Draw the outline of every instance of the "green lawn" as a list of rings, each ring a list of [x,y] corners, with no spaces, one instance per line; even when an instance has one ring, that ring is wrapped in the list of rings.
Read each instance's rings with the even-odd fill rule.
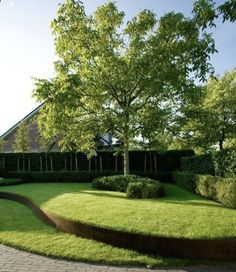
[[[201,198],[173,185],[165,185],[166,197],[158,200],[134,200],[127,199],[124,193],[100,191],[91,188],[91,184],[80,184],[53,183],[49,184],[27,184],[8,187],[0,187],[0,191],[7,191],[21,194],[29,197],[44,209],[65,217],[115,229],[160,235],[167,235],[173,237],[204,238],[225,238],[236,237],[236,210],[224,208],[220,204]],[[120,249],[93,241],[58,232],[38,220],[29,209],[20,204],[4,200],[0,200],[1,211],[0,216],[0,242],[22,248],[30,251],[53,256],[93,262],[101,262],[117,264],[128,264],[176,265],[189,263],[188,261],[169,259],[156,256],[148,256],[129,250]]]

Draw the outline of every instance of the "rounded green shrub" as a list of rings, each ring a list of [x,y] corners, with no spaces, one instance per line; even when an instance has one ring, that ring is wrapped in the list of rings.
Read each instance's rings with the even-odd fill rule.
[[[142,198],[143,192],[143,184],[142,182],[138,182],[132,183],[132,182],[128,184],[127,190],[126,192],[128,197],[131,198]]]
[[[125,176],[123,175],[117,175],[115,176],[110,176],[100,177],[93,180],[92,186],[97,189],[106,190],[125,192],[126,192],[128,197],[133,198],[154,198],[159,197],[164,195],[164,188],[162,184],[158,181],[145,177],[141,177],[136,175],[129,175]]]
[[[164,196],[165,192],[164,194],[164,189],[162,185],[158,182],[154,183],[150,183],[144,184],[143,188],[142,189],[142,198],[155,198],[159,197]]]
[[[125,192],[127,188],[128,184],[132,182],[132,183],[137,182],[141,179],[141,177],[134,175],[126,175],[128,176],[120,175],[114,175],[112,176],[105,176],[94,179],[92,183],[93,187],[98,189],[116,191]]]

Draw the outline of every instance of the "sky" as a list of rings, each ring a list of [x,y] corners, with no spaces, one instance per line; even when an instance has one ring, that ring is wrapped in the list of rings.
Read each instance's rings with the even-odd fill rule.
[[[32,97],[33,83],[32,78],[50,78],[54,76],[53,63],[56,59],[52,35],[50,28],[50,22],[55,18],[59,3],[65,1],[53,0],[2,0],[0,4],[0,136],[2,134],[34,109],[38,105]],[[212,56],[211,60],[217,75],[222,75],[226,70],[230,70],[236,66],[236,23],[226,23],[222,24],[219,22],[213,33],[219,53]],[[144,9],[149,9],[155,12],[158,17],[169,11],[183,12],[187,18],[191,16],[192,5],[195,0],[138,0],[134,1],[118,0],[116,2],[119,9],[125,12],[128,21],[139,12]],[[88,15],[96,10],[96,7],[106,2],[105,0],[83,0]],[[222,0],[216,0],[217,5],[225,1]]]

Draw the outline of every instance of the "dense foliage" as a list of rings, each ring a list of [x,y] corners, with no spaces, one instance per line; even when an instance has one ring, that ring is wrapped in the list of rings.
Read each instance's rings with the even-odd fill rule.
[[[165,194],[164,191],[163,185],[158,181],[145,177],[141,177],[136,175],[128,175],[124,176],[120,175],[115,175],[117,176],[102,177],[94,179],[92,184],[94,188],[105,190],[124,192],[126,192],[128,197],[131,198],[155,198],[163,196]]]
[[[178,141],[184,146],[190,147],[200,152],[212,150],[222,150],[228,148],[235,148],[236,124],[236,69],[234,69],[225,73],[220,77],[211,77],[205,86],[199,87],[198,92],[182,106],[182,113],[176,123],[178,127],[177,134]]]
[[[217,152],[212,152],[208,154],[201,155],[181,158],[181,170],[184,171],[191,172],[197,174],[202,174],[215,175],[225,177],[235,177],[236,175],[236,150],[232,150],[228,149],[229,150],[224,150]]]
[[[68,0],[59,7],[57,18],[52,22],[52,28],[55,41],[56,52],[59,60],[55,63],[56,77],[51,80],[37,80],[34,93],[38,101],[46,102],[40,117],[40,127],[44,138],[51,139],[58,134],[62,135],[61,145],[66,149],[86,152],[90,155],[94,154],[96,150],[94,139],[97,133],[101,134],[110,133],[122,142],[122,148],[124,152],[124,171],[127,175],[129,171],[129,160],[128,151],[137,138],[142,139],[146,142],[155,138],[173,124],[173,119],[181,109],[180,101],[186,101],[186,97],[195,92],[195,80],[205,80],[207,73],[212,72],[212,68],[208,60],[210,55],[215,52],[214,41],[211,34],[207,33],[198,23],[195,17],[187,18],[182,14],[173,12],[167,13],[158,20],[155,14],[149,10],[143,10],[125,24],[125,13],[119,11],[115,2],[108,2],[100,7],[90,16],[86,15],[83,4],[77,0]]]
[[[210,0],[197,0],[194,4],[193,12],[199,25],[200,25],[204,28],[211,27],[216,27],[215,23],[216,19],[220,19],[221,18],[223,22],[228,21],[234,22],[236,19],[236,4],[235,0],[228,0],[224,2],[219,5],[218,6],[216,1]]]

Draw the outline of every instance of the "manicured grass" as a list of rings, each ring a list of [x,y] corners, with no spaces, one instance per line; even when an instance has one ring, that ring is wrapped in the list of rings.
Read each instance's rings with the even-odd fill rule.
[[[173,185],[165,185],[166,197],[156,200],[141,200],[127,199],[124,193],[100,191],[93,189],[90,184],[58,184],[52,183],[50,184],[29,184],[7,187],[1,187],[0,190],[18,193],[29,197],[44,209],[65,217],[115,229],[160,235],[167,235],[173,237],[212,238],[225,238],[236,237],[236,210],[224,208],[220,204],[201,198]],[[193,263],[188,261],[164,258],[156,256],[149,256],[129,250],[120,249],[93,241],[76,237],[72,235],[61,233],[46,225],[36,218],[29,209],[17,203],[4,200],[0,200],[0,242],[41,254],[77,260],[115,264],[156,265],[180,265]]]

